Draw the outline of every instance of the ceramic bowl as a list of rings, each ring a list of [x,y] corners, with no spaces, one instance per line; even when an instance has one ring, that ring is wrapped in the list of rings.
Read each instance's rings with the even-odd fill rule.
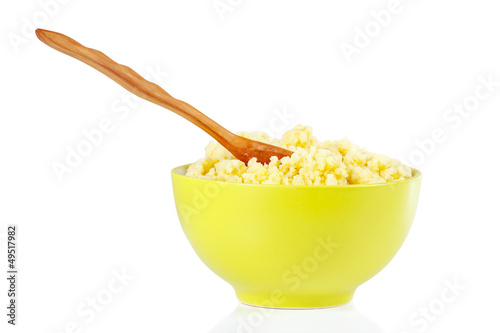
[[[387,265],[402,245],[408,233],[416,211],[421,181],[421,173],[413,168],[413,177],[405,180],[377,184],[334,186],[284,185],[267,185],[232,183],[192,178],[185,176],[187,165],[172,169],[172,180],[176,207],[182,227],[195,252],[208,267],[233,287],[239,300],[244,304],[277,308],[313,308],[334,306],[349,303],[357,287],[375,275]]]

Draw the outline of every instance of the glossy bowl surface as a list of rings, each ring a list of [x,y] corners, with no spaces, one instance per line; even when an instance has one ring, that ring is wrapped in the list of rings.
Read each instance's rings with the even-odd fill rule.
[[[340,305],[350,302],[357,287],[375,275],[389,263],[404,242],[414,218],[418,200],[421,180],[421,173],[413,168],[413,178],[379,184],[338,186],[280,185],[267,185],[232,183],[192,178],[185,176],[187,165],[172,169],[172,180],[176,207],[182,227],[195,252],[210,269],[233,286],[240,301],[246,304],[277,308],[314,308]]]

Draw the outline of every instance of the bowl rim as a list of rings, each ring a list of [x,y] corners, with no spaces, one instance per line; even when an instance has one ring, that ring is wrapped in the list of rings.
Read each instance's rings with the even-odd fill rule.
[[[362,184],[340,185],[292,185],[270,184],[239,183],[235,182],[227,182],[216,180],[200,178],[196,178],[188,176],[181,170],[186,170],[192,163],[190,163],[175,167],[171,171],[171,178],[175,177],[207,183],[213,182],[221,185],[222,186],[255,186],[265,188],[277,188],[275,187],[284,188],[282,187],[291,188],[351,188],[372,187],[391,186],[389,185],[404,184],[419,181],[422,177],[422,173],[417,169],[410,167],[412,171],[412,177],[402,180],[397,180],[381,183]]]

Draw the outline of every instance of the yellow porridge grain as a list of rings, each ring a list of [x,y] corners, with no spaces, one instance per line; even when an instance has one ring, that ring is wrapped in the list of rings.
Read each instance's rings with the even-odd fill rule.
[[[191,177],[222,181],[255,184],[310,185],[342,185],[380,183],[410,178],[412,173],[409,167],[396,160],[383,155],[373,154],[353,144],[347,139],[320,142],[313,136],[311,127],[299,125],[285,133],[281,139],[274,139],[263,133],[238,133],[242,136],[288,149],[294,152],[292,156],[281,158],[273,157],[268,165],[260,163],[254,158],[246,165],[233,157],[231,153],[219,144],[211,141],[205,149],[205,157],[190,165],[187,170],[186,175]]]

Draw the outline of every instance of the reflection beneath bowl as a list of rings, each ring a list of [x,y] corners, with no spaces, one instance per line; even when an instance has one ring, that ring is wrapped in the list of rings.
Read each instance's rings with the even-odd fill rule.
[[[331,308],[298,310],[270,309],[248,306],[239,304],[233,312],[213,328],[209,333],[383,333],[385,332],[370,319],[361,313],[351,304]]]

